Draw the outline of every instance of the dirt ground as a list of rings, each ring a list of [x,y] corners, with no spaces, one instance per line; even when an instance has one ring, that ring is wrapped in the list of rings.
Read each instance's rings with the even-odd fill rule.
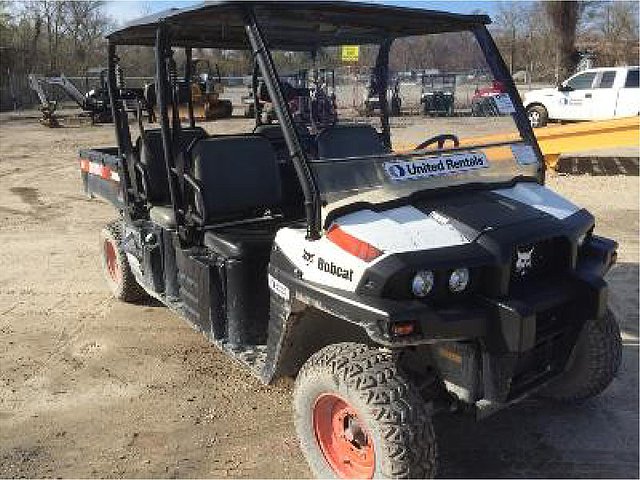
[[[204,338],[168,310],[155,304],[129,305],[111,299],[101,275],[97,241],[100,228],[115,216],[108,204],[82,196],[77,157],[78,148],[114,144],[112,126],[47,129],[30,120],[3,122],[0,126],[0,400],[0,477],[306,477],[310,475],[296,443],[290,408],[290,381],[265,387],[206,342]],[[619,264],[610,275],[611,303],[624,332],[624,363],[618,378],[604,395],[578,407],[560,407],[532,399],[477,424],[465,418],[439,419],[436,424],[440,442],[440,475],[448,477],[637,477],[638,471],[638,177],[617,176],[601,177],[553,175],[547,182],[553,189],[591,210],[597,218],[597,232],[620,241]]]

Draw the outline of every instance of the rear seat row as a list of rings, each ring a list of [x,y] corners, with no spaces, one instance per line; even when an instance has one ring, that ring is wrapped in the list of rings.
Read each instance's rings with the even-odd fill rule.
[[[166,174],[166,168],[164,160],[164,156],[163,143],[160,129],[145,130],[143,137],[138,138],[137,146],[139,154],[140,163],[144,166],[145,178],[142,185],[148,202],[153,205],[171,204],[169,185]],[[180,138],[180,148],[186,149],[193,142],[207,137],[206,131],[200,127],[194,128],[182,128]]]
[[[372,126],[365,124],[346,124],[332,127],[324,130],[314,138],[303,128],[298,128],[299,138],[301,139],[302,145],[312,158],[322,159],[343,158],[384,154],[386,150],[377,131]],[[266,137],[278,152],[283,154],[287,160],[289,156],[281,127],[277,123],[257,126],[254,133]]]
[[[302,216],[302,195],[293,165],[288,160],[287,148],[279,125],[265,125],[257,128],[254,134],[230,135],[208,137],[203,128],[182,128],[180,138],[180,148],[184,151],[190,150],[192,176],[201,184],[205,212],[199,212],[205,224],[229,217],[260,209],[282,209],[287,217]],[[141,185],[152,208],[150,213],[153,220],[170,228],[175,225],[166,172],[162,139],[160,129],[146,130],[142,138],[137,141],[142,174]],[[386,152],[375,129],[368,125],[335,126],[320,133],[315,141],[317,156],[321,158],[340,158],[380,154]],[[312,138],[301,132],[303,147],[308,148]]]

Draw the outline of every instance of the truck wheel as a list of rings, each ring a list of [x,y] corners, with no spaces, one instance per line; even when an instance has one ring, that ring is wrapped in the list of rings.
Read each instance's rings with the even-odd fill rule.
[[[540,392],[541,396],[565,402],[580,402],[599,394],[607,388],[615,376],[621,363],[622,345],[620,330],[613,314],[608,310],[600,321],[590,320],[586,323],[580,335],[569,360],[568,369],[557,378],[550,383]]]
[[[118,299],[127,302],[132,302],[144,297],[147,294],[137,282],[130,268],[126,255],[122,249],[121,243],[122,233],[120,222],[114,221],[109,224],[102,229],[100,237],[100,244],[103,272],[106,280],[114,296]]]
[[[527,108],[527,114],[531,127],[534,128],[544,127],[548,122],[548,113],[545,107],[541,105],[534,105]]]
[[[435,473],[436,450],[435,435],[425,402],[412,384],[397,366],[391,353],[356,343],[341,343],[326,347],[310,357],[298,374],[294,390],[295,423],[302,450],[315,476],[319,478],[432,478]]]

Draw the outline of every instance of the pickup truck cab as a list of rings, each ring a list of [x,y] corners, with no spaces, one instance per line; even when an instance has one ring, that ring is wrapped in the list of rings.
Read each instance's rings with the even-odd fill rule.
[[[524,96],[524,104],[531,126],[535,128],[545,126],[550,120],[562,121],[603,120],[638,115],[640,110],[639,66],[632,67],[608,67],[588,69],[573,75],[556,88],[546,88],[527,92]]]

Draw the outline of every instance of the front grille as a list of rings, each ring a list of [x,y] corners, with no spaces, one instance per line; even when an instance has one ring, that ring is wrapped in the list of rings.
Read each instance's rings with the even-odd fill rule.
[[[513,377],[510,398],[514,398],[529,390],[544,381],[561,372],[566,363],[577,338],[580,325],[576,321],[576,309],[571,305],[564,305],[541,312],[536,315],[536,338],[534,347],[520,356],[517,362]]]
[[[516,287],[526,284],[533,280],[544,278],[551,278],[566,272],[570,265],[570,242],[565,237],[555,237],[533,243],[519,245],[514,249],[511,266],[511,286]]]

